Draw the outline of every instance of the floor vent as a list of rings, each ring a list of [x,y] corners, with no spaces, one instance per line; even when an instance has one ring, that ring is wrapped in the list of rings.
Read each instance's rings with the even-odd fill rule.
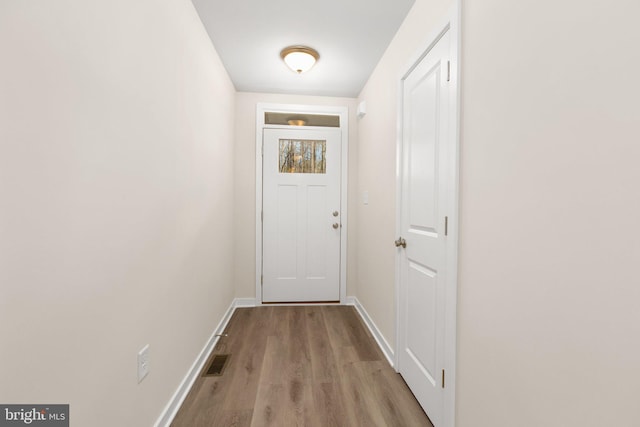
[[[204,376],[221,376],[223,373],[227,363],[230,357],[230,354],[220,354],[214,356]]]

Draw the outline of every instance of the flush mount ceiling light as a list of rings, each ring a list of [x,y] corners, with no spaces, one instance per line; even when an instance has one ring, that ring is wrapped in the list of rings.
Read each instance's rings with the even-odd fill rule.
[[[300,74],[305,72],[312,68],[315,63],[319,58],[319,55],[317,51],[309,47],[303,46],[290,46],[282,50],[280,54],[281,57],[287,65],[290,68],[297,73]]]

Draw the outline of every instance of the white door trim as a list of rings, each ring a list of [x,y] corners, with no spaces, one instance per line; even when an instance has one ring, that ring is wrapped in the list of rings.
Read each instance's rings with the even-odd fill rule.
[[[256,169],[256,203],[255,207],[256,243],[256,275],[255,279],[256,291],[256,305],[262,305],[262,286],[261,282],[262,268],[262,210],[263,196],[262,192],[263,184],[262,150],[263,128],[295,128],[294,126],[276,125],[266,125],[264,118],[266,112],[336,115],[340,117],[341,145],[341,182],[340,186],[341,196],[340,216],[342,225],[340,247],[340,304],[346,304],[347,254],[348,217],[347,207],[348,163],[348,107],[341,107],[263,103],[258,103],[256,107],[256,155],[255,159]]]
[[[436,44],[447,31],[450,37],[450,82],[451,88],[450,115],[453,119],[450,132],[454,148],[451,155],[456,157],[448,160],[453,168],[449,181],[451,185],[447,192],[449,196],[446,209],[449,214],[446,262],[445,343],[444,367],[446,374],[444,397],[443,427],[455,427],[456,351],[457,329],[456,323],[457,315],[458,232],[459,166],[460,92],[460,64],[459,57],[461,36],[460,15],[460,0],[456,0],[454,5],[444,20],[426,40],[422,47],[412,58],[399,77],[398,92],[397,124],[403,123],[403,91],[405,79]],[[402,150],[403,137],[402,126],[398,125],[397,135],[396,166],[396,237],[401,234]],[[400,250],[396,256],[395,288],[396,324],[396,337],[400,336],[401,303],[400,298]],[[400,351],[400,340],[396,338],[396,346],[394,365],[397,371]]]

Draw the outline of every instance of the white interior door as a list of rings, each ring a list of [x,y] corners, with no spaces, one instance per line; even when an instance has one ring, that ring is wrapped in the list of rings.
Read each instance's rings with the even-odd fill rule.
[[[263,135],[263,235],[262,302],[299,302],[340,301],[340,250],[341,218],[340,212],[341,134],[339,129],[314,130],[313,129],[265,129]]]
[[[448,78],[449,37],[446,33],[406,78],[403,85],[402,154],[402,174],[400,212],[400,228],[401,238],[396,242],[399,252],[399,342],[398,369],[431,420],[435,427],[442,426],[444,395],[443,391],[444,371],[445,314],[446,252],[447,237],[445,229],[448,204],[448,180],[452,172],[448,162],[453,144],[449,135],[449,113],[450,91]]]

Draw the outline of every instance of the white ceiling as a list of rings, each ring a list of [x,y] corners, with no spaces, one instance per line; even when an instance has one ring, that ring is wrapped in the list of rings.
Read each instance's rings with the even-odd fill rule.
[[[241,91],[353,97],[358,95],[413,4],[415,0],[323,0],[319,1],[297,0],[192,0],[237,90]],[[316,49],[320,55],[320,60],[309,72],[299,75],[288,69],[279,56],[281,49],[291,45],[305,45]]]

